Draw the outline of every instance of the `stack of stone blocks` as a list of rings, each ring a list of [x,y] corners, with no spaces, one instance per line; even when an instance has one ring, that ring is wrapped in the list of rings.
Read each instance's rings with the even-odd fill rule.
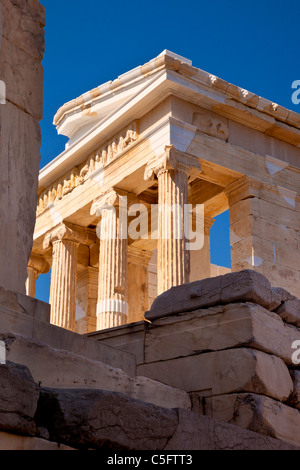
[[[264,276],[251,270],[245,270],[172,288],[157,298],[150,311],[145,314],[146,321],[92,335],[95,339],[135,354],[137,359],[137,374],[154,379],[165,384],[188,392],[191,398],[193,411],[254,431],[283,440],[295,445],[300,445],[299,429],[300,423],[299,403],[300,385],[300,371],[297,363],[300,358],[300,324],[300,301],[283,288],[273,288]]]

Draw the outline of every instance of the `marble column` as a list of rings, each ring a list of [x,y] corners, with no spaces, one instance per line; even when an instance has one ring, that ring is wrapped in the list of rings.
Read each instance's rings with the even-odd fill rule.
[[[36,282],[40,274],[46,274],[50,269],[49,265],[43,257],[32,253],[29,260],[27,268],[26,294],[31,297],[35,297],[36,286]]]
[[[128,323],[127,267],[127,218],[124,220],[121,213],[124,209],[123,215],[127,216],[127,207],[122,208],[122,194],[113,190],[94,201],[91,211],[92,216],[96,214],[101,218],[99,223],[97,233],[100,239],[99,262],[98,296],[97,309],[97,330],[101,330],[118,326]]]
[[[48,249],[52,245],[52,265],[50,293],[51,317],[51,323],[55,325],[71,331],[75,331],[76,304],[77,262],[77,252],[80,243],[84,244],[88,237],[86,231],[80,227],[68,224],[62,224],[48,234],[44,241],[44,249]]]
[[[185,223],[185,219],[184,215],[185,207],[188,203],[188,187],[189,177],[201,172],[201,166],[197,158],[179,151],[172,146],[167,146],[163,155],[157,158],[152,159],[148,164],[145,171],[145,180],[153,179],[155,175],[158,179],[158,193],[159,215],[158,228],[159,232],[158,237],[158,295],[164,292],[174,286],[181,285],[189,282],[190,274],[190,253],[186,248]]]

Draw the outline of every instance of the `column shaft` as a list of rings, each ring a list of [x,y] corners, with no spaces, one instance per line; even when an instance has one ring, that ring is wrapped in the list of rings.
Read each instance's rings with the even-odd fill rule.
[[[75,330],[76,296],[77,259],[78,243],[64,239],[53,242],[53,258],[51,278],[50,300],[51,308],[51,323],[60,327],[73,331]]]
[[[127,288],[126,282],[127,280],[127,239],[120,239],[120,219],[116,210],[109,209],[102,211],[101,228],[101,235],[99,255],[99,274],[98,293],[97,316],[97,329],[99,330],[119,326],[127,323],[128,319]]]
[[[27,271],[26,290],[26,295],[34,298],[35,296],[36,286],[36,282],[38,278],[38,271],[35,269],[31,267],[27,267]]]
[[[184,231],[184,207],[188,202],[188,177],[185,171],[179,170],[167,170],[162,172],[158,175],[159,207],[159,229],[158,252],[158,295],[174,286],[180,285],[189,282],[190,264],[190,253],[186,250],[185,245],[186,241]]]

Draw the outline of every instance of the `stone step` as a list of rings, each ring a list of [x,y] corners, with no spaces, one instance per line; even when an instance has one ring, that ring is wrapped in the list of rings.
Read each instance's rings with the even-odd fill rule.
[[[157,382],[145,377],[130,377],[120,369],[112,367],[102,362],[85,357],[62,349],[55,349],[40,341],[15,334],[1,334],[0,339],[6,343],[6,353],[7,361],[27,366],[30,371],[35,382],[44,387],[67,389],[81,388],[96,389],[123,393],[133,398],[146,402],[170,408],[177,408],[191,409],[191,403],[189,395],[185,392]]]
[[[0,297],[0,314],[1,318],[0,327],[0,335],[12,333],[34,339],[43,343],[48,344],[51,348],[68,351],[71,353],[78,354],[92,360],[100,361],[114,367],[120,368],[127,374],[131,376],[136,376],[136,363],[135,356],[128,352],[119,350],[111,346],[98,342],[86,337],[58,327],[40,319],[41,312],[49,311],[49,305],[38,301],[33,301],[34,309],[28,297],[24,296],[26,299],[26,310],[17,303],[5,303],[3,298]],[[7,292],[6,298],[11,302],[11,293]],[[17,305],[19,305],[19,310],[17,310]],[[25,300],[22,304],[25,305]],[[20,356],[21,361],[23,356]]]

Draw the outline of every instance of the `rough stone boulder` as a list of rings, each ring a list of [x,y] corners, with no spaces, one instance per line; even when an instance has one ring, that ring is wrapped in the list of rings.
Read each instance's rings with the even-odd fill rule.
[[[36,416],[37,426],[51,440],[79,449],[99,449],[103,448],[118,450],[263,450],[291,450],[296,448],[282,441],[223,422],[187,410],[162,408],[133,399],[123,394],[98,390],[85,390],[81,389],[73,390],[41,389],[41,393]]]
[[[24,366],[11,363],[0,365],[0,430],[19,432],[19,434],[34,435],[36,431],[34,418],[39,397],[39,391],[38,387],[35,383],[28,368]]]
[[[123,394],[99,390],[91,390],[77,389],[71,390],[47,389],[42,388],[36,418],[38,427],[47,429],[51,440],[68,444],[77,448],[103,448],[147,450],[163,449],[167,443],[169,437],[175,433],[178,422],[178,417],[175,410],[162,408],[133,399]]]
[[[293,325],[294,325],[299,328],[300,326],[300,300],[295,298],[295,299],[291,300],[287,300],[282,303],[275,312],[282,318],[283,322],[284,321]]]
[[[153,303],[150,311],[145,314],[145,318],[151,321],[166,316],[195,310],[197,309],[238,302],[250,302],[260,305],[268,310],[272,311],[279,307],[281,303],[287,300],[293,300],[296,298],[281,288],[272,288],[270,283],[266,277],[259,273],[251,270],[244,270],[237,272],[193,282],[192,283],[174,287],[160,295]]]

